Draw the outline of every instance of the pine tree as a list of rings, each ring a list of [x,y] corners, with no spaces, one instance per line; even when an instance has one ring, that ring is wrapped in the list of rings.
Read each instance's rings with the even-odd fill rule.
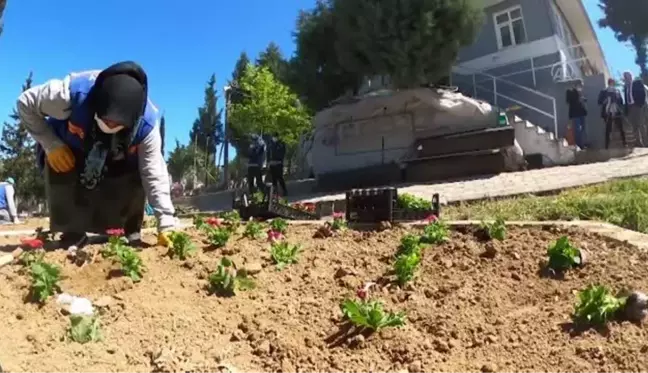
[[[6,6],[6,0],[0,0],[0,34],[2,33],[3,29],[3,16],[4,10]]]
[[[278,45],[274,42],[270,42],[264,51],[260,53],[260,54],[256,61],[256,65],[261,67],[265,67],[280,81],[285,84],[286,82],[287,63],[284,59]]]
[[[195,143],[200,150],[208,154],[211,159],[215,158],[217,146],[221,144],[223,140],[223,125],[221,119],[221,111],[218,110],[217,105],[218,96],[215,85],[216,83],[215,75],[212,74],[205,89],[204,102],[203,106],[198,109],[198,117],[194,122],[190,134],[190,141]]]
[[[228,84],[236,86],[239,80],[244,74],[248,66],[251,62],[246,53],[246,52],[242,51],[235,65],[234,71],[233,71],[231,80]]]
[[[2,156],[2,174],[3,180],[9,177],[13,177],[16,182],[16,190],[18,199],[26,203],[35,203],[43,201],[45,196],[43,178],[37,166],[36,157],[36,145],[31,136],[27,131],[25,127],[21,125],[18,113],[14,110],[10,117],[13,123],[5,122],[0,140],[0,153]],[[30,73],[22,87],[23,92],[31,87],[32,83],[32,73]]]

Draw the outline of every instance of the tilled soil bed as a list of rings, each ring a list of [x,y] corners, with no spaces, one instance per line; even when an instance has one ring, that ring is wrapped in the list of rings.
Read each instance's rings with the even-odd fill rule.
[[[104,297],[101,318],[103,341],[81,345],[65,338],[69,321],[52,297],[43,307],[25,301],[31,279],[18,264],[0,268],[0,314],[5,317],[0,325],[0,362],[5,371],[271,371],[611,371],[648,371],[648,334],[645,328],[627,322],[611,324],[607,334],[591,330],[580,333],[570,332],[570,316],[576,299],[575,292],[594,282],[614,288],[648,289],[648,256],[634,248],[587,232],[549,228],[509,228],[508,237],[504,242],[486,243],[477,241],[470,230],[454,230],[448,243],[425,249],[419,274],[411,286],[386,285],[374,295],[383,301],[387,310],[406,312],[408,322],[404,327],[387,329],[365,338],[335,337],[343,320],[339,306],[344,297],[355,297],[356,289],[368,281],[376,281],[389,271],[400,239],[409,229],[395,228],[381,232],[345,231],[337,237],[314,239],[315,226],[290,226],[287,240],[304,245],[298,262],[278,272],[270,260],[268,243],[234,236],[223,250],[201,251],[185,262],[166,257],[164,247],[150,247],[141,252],[148,270],[141,282],[135,283],[124,277],[109,277],[117,266],[97,255],[96,261],[81,267],[69,263],[62,250],[47,253],[46,260],[62,265],[64,278],[61,291],[95,300]],[[541,277],[537,270],[549,244],[565,233],[575,245],[589,250],[589,264],[582,269],[570,271],[564,280]],[[224,252],[238,264],[253,271],[258,288],[227,298],[210,295],[205,289],[209,273],[214,270]],[[491,259],[482,255],[485,251],[495,255]],[[196,243],[202,239],[194,232]]]

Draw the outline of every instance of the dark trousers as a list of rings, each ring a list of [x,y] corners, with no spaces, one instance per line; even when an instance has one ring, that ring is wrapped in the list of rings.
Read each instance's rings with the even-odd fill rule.
[[[77,170],[66,173],[54,173],[47,165],[44,170],[46,189],[50,213],[50,228],[52,232],[75,233],[95,233],[104,234],[107,229],[123,228],[126,234],[139,233],[143,224],[144,212],[146,197],[139,174],[136,170],[124,172],[120,175],[106,175],[102,181],[93,189],[89,190],[79,184]]]
[[[607,149],[609,148],[610,136],[612,129],[613,124],[620,133],[620,134],[624,148],[627,144],[623,127],[623,120],[621,116],[610,116],[605,119],[606,124],[605,141],[605,148]]]
[[[279,192],[278,186],[280,186],[285,197],[287,194],[287,190],[284,178],[283,171],[283,163],[279,164],[269,166],[271,179],[274,191]]]
[[[247,178],[249,189],[249,194],[254,194],[258,190],[264,191],[264,185],[262,176],[261,167],[257,166],[248,166],[247,173]]]

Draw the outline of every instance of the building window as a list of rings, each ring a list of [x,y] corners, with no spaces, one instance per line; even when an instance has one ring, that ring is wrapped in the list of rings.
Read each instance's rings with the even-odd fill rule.
[[[519,6],[512,8],[493,14],[496,31],[498,46],[500,49],[513,46],[527,42],[526,41],[526,35],[523,17],[521,8]]]

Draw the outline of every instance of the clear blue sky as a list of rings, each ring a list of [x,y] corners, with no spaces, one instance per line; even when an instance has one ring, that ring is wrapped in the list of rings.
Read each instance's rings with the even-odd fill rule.
[[[204,84],[212,73],[216,73],[217,83],[220,90],[229,78],[239,53],[244,49],[253,59],[271,41],[275,41],[286,55],[292,54],[294,47],[291,33],[294,28],[298,9],[311,8],[315,0],[240,0],[236,1],[204,0],[179,1],[175,0],[113,0],[99,1],[77,0],[8,0],[5,16],[5,30],[0,38],[0,124],[9,115],[28,71],[33,71],[35,83],[41,83],[52,78],[63,78],[68,72],[103,68],[117,61],[131,59],[141,63],[149,74],[151,98],[163,109],[167,119],[167,151],[173,146],[175,137],[184,143],[188,142],[188,131],[196,116],[198,106],[202,105]],[[601,30],[595,26],[613,75],[626,69],[637,70],[632,50],[616,41],[609,30]],[[598,0],[584,0],[594,25],[601,15],[596,5]]]

